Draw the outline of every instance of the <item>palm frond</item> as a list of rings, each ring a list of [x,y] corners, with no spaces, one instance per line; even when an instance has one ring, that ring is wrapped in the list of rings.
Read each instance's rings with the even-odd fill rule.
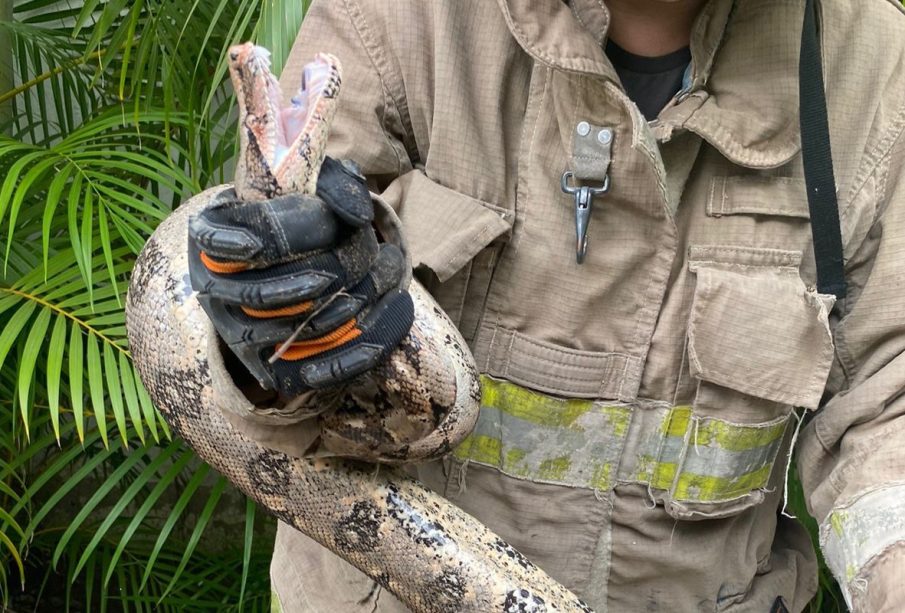
[[[145,425],[153,433],[157,432],[160,417],[150,408],[148,395],[139,391],[141,385],[130,361],[125,333],[125,316],[120,298],[131,263],[122,259],[131,251],[126,247],[119,247],[109,254],[118,262],[111,269],[112,282],[91,291],[85,287],[80,271],[70,264],[75,257],[71,249],[66,249],[49,259],[46,266],[32,269],[8,286],[0,286],[0,309],[9,313],[0,315],[0,364],[15,376],[22,422],[28,436],[34,412],[28,391],[40,389],[55,430],[59,432],[61,388],[67,391],[79,437],[84,437],[85,427],[84,380],[87,374],[87,390],[94,423],[106,445],[108,412],[115,423],[124,445],[128,445],[129,421],[143,443]],[[93,270],[106,265],[107,255],[97,255],[88,264]],[[9,351],[18,343],[23,347],[21,354]],[[67,360],[63,358],[67,335],[69,339]],[[68,368],[64,379],[64,362]]]
[[[205,536],[237,493],[170,435],[133,368],[125,333],[123,294],[136,255],[153,229],[179,202],[212,182],[224,182],[235,150],[235,111],[223,58],[229,45],[252,37],[271,48],[276,69],[283,64],[307,3],[240,0],[91,0],[63,3],[52,0],[14,1],[12,21],[0,22],[0,31],[11,43],[14,77],[0,99],[10,118],[0,129],[0,468],[0,595],[5,603],[15,596],[10,584],[27,581],[27,597],[42,601],[129,610],[266,610],[269,606],[267,538],[261,538],[260,527],[273,525],[256,514],[254,504],[244,501],[244,534],[230,551],[211,555]]]
[[[115,244],[120,240],[137,253],[157,223],[167,215],[170,207],[148,189],[149,182],[179,195],[198,189],[169,157],[178,145],[154,134],[161,129],[166,116],[163,112],[144,113],[140,121],[127,125],[119,113],[107,112],[86,123],[57,143],[43,148],[0,136],[0,169],[6,169],[0,188],[0,220],[7,229],[4,261],[8,262],[10,250],[18,237],[40,232],[46,262],[51,252],[51,241],[59,236],[63,227],[68,229],[72,252],[87,287],[93,287],[93,270],[89,263],[96,250],[104,254],[108,274],[113,276],[115,265],[112,254]],[[19,219],[25,208],[33,212],[39,207],[43,208],[40,227],[35,227],[35,215],[28,220]],[[180,115],[170,115],[171,126],[185,119]],[[66,211],[57,211],[62,202],[66,203]]]
[[[228,486],[224,477],[213,477],[210,468],[200,462],[178,441],[171,441],[165,446],[147,445],[128,450],[105,447],[97,431],[80,443],[75,435],[71,423],[64,423],[60,452],[46,455],[47,434],[54,436],[46,421],[36,426],[45,434],[34,438],[25,448],[27,460],[0,461],[0,482],[6,483],[10,476],[37,469],[41,476],[26,485],[24,480],[13,479],[14,487],[4,486],[2,493],[18,502],[0,513],[0,524],[8,538],[3,541],[16,559],[28,559],[25,555],[43,547],[53,569],[64,563],[70,580],[87,583],[102,593],[122,593],[121,566],[140,568],[142,572],[129,576],[134,583],[130,592],[137,598],[153,586],[158,602],[168,602],[168,595],[179,590],[184,573],[197,573],[197,548],[214,517],[226,511],[219,505]],[[248,578],[258,576],[249,570],[252,557],[251,540],[246,536],[247,549],[243,550],[243,540],[236,538],[233,549],[245,566],[237,568],[231,582],[241,584],[231,595],[241,601]],[[254,506],[246,504],[246,533],[252,531],[255,520]],[[186,545],[186,528],[181,522],[190,509],[194,520]],[[160,509],[160,499],[174,500],[172,508]],[[174,551],[180,551],[181,557],[171,566]],[[78,509],[72,517],[66,509]]]

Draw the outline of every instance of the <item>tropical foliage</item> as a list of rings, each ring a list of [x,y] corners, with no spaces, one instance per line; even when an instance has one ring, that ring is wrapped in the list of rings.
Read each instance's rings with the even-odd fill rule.
[[[39,610],[61,605],[73,610],[255,610],[269,607],[267,526],[256,510],[179,442],[172,440],[133,370],[124,325],[124,295],[134,258],[153,229],[181,200],[207,186],[225,181],[235,149],[235,110],[223,60],[228,44],[252,38],[274,50],[275,70],[279,70],[304,14],[304,2],[233,0],[88,0],[84,2],[0,1],[0,252],[0,604]],[[219,529],[216,540],[204,536]]]

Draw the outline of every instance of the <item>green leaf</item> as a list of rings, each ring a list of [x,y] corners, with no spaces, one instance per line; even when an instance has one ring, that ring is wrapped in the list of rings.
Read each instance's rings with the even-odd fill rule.
[[[50,241],[51,237],[54,232],[54,214],[59,203],[62,198],[63,191],[72,171],[72,167],[68,165],[61,169],[57,174],[48,189],[47,193],[42,225],[42,239],[45,270],[47,266],[50,253]]]
[[[54,446],[55,438],[52,432],[45,432],[40,435],[36,435],[24,448],[19,447],[19,453],[4,463],[0,463],[0,478],[15,479],[18,472],[24,470],[33,459],[46,452],[48,448]],[[43,471],[35,475],[33,480],[27,484],[28,488],[22,500],[17,502],[10,512],[15,514],[27,505],[45,481],[51,477],[47,474],[54,474],[55,460],[50,466],[42,463]],[[61,426],[61,431],[65,434],[69,434],[75,428],[71,422],[64,422]],[[71,445],[68,451],[61,451],[65,454],[70,453],[77,455],[83,450],[77,445]],[[91,444],[99,438],[96,431],[86,436],[86,444]]]
[[[188,542],[185,547],[185,551],[177,569],[173,577],[164,592],[164,596],[171,590],[185,568],[212,516],[227,483],[225,478],[221,477],[217,479],[205,505],[196,521],[195,526]]]
[[[81,507],[76,515],[70,521],[60,538],[54,551],[52,563],[55,568],[59,560],[70,540],[90,514],[106,497],[113,490],[120,487],[120,481],[144,456],[140,453],[136,452],[130,454],[123,460],[103,483],[99,486],[94,494]]]
[[[89,271],[90,263],[84,260],[78,223],[80,214],[79,205],[81,201],[81,188],[83,181],[83,175],[76,174],[70,186],[67,201],[68,232],[76,262],[83,278],[85,280],[90,294],[91,288]]]
[[[20,156],[9,168],[0,186],[0,221],[4,218],[8,207],[12,200],[13,192],[18,182],[20,173],[30,164],[36,161],[45,155],[44,151],[37,150],[33,147],[21,145],[16,153]]]
[[[43,308],[39,312],[27,337],[21,359],[21,363],[18,378],[19,405],[27,438],[30,434],[29,405],[29,391],[32,381],[40,350],[45,340],[45,336],[50,323],[51,309]]]
[[[79,485],[113,454],[112,450],[105,449],[85,461],[78,470],[68,477],[60,484],[56,486],[52,493],[34,515],[25,529],[26,537],[31,539],[41,522],[57,505],[68,494]],[[33,500],[36,493],[54,477],[70,467],[73,460],[81,455],[78,447],[74,447],[41,475],[40,479],[30,486],[23,497],[23,500]],[[21,505],[16,504],[16,510]]]
[[[25,175],[17,187],[9,209],[7,247],[4,257],[4,262],[8,261],[10,249],[13,243],[15,228],[22,204],[29,194],[29,191],[33,184],[42,179],[47,172],[51,170],[55,162],[53,159],[44,159],[37,162]]]
[[[166,521],[160,530],[157,540],[147,562],[145,571],[142,577],[141,587],[144,588],[152,572],[156,561],[164,545],[182,513],[207,475],[210,469],[209,465],[203,464],[194,474],[177,501],[173,506]]]
[[[240,593],[240,611],[242,611],[247,584],[254,533],[254,524],[256,508],[255,502],[249,498],[246,498],[245,528],[242,573]]]
[[[24,566],[18,550],[12,541],[4,532],[0,531],[0,542],[3,543],[10,553],[19,570],[21,582],[23,589],[25,585],[25,577]]]
[[[20,303],[23,299],[23,297],[17,294],[10,293],[0,297],[0,314]],[[4,291],[4,289],[0,287],[0,292]]]
[[[117,279],[114,271],[115,267],[112,254],[113,248],[107,217],[106,207],[101,203],[98,208],[98,221],[100,233],[100,240],[103,253],[106,262],[111,284],[113,287],[117,287]],[[120,295],[117,295],[118,300]]]
[[[72,326],[71,330],[68,357],[68,370],[70,390],[70,399],[72,403],[73,416],[75,421],[79,440],[84,440],[85,434],[83,387],[83,380],[84,360],[82,332],[79,326]]]
[[[36,303],[27,300],[12,316],[0,333],[0,365],[4,365],[11,346],[15,343],[22,329],[30,318],[36,307]]]
[[[132,47],[132,43],[124,46],[124,51],[120,69],[119,99],[123,100],[125,96],[126,83],[126,79]],[[134,3],[129,17],[128,28],[126,35],[126,39],[131,42],[134,38],[135,31],[142,8],[141,3]]]
[[[93,302],[92,294],[93,286],[93,277],[92,279],[93,267],[91,266],[93,243],[93,219],[94,191],[88,188],[83,195],[81,217],[81,227],[79,236],[79,240],[81,248],[81,258],[85,265],[84,271],[85,283],[89,290],[89,300]]]
[[[119,371],[121,379],[123,394],[130,420],[137,433],[142,444],[145,444],[144,425],[141,414],[141,408],[134,382],[133,368],[131,363],[124,353],[119,352]]]
[[[97,426],[105,447],[108,446],[106,414],[104,398],[103,368],[97,338],[94,334],[87,334],[87,371],[91,404]]]
[[[157,441],[160,441],[157,425],[160,418],[147,391],[139,377],[135,377],[134,380],[136,390],[141,406],[145,422],[149,427],[153,438]]]
[[[94,12],[100,3],[100,0],[85,0],[74,26],[71,35],[74,38],[78,36],[82,27],[87,23],[88,19],[92,17]]]
[[[25,535],[23,530],[13,516],[2,508],[0,508],[0,520],[4,521],[5,527],[7,525],[11,527],[14,531],[18,533],[20,537],[24,539]]]
[[[106,382],[107,392],[111,405],[115,420],[121,436],[124,447],[128,446],[128,440],[125,410],[123,402],[122,389],[119,370],[117,366],[117,357],[112,346],[108,343],[103,343],[103,364]]]
[[[148,466],[144,467],[140,474],[120,496],[110,510],[106,512],[106,516],[104,520],[92,536],[88,544],[84,549],[74,571],[76,575],[82,570],[89,557],[94,553],[95,549],[116,521],[120,519],[123,512],[126,508],[153,478],[157,477],[157,472],[169,459],[175,451],[175,447],[171,446],[171,448],[158,455]],[[141,456],[141,454],[135,451],[134,456]]]
[[[172,457],[177,451],[181,451],[181,455],[176,459],[165,474],[159,478],[153,489],[144,500],[121,537],[111,560],[111,566],[104,580],[105,586],[109,583],[113,567],[115,566],[127,545],[161,496],[166,490],[174,486],[177,478],[193,458],[193,454],[182,449],[180,444],[172,441],[161,453],[168,458]]]
[[[16,492],[8,485],[2,481],[0,481],[0,492],[18,502],[20,498]]]
[[[56,319],[47,350],[47,386],[48,402],[53,428],[57,441],[60,439],[60,409],[59,400],[63,358],[66,339],[66,317],[60,313]]]

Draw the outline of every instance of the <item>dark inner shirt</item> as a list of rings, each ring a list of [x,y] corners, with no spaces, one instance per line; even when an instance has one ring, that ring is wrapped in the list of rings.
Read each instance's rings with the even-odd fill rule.
[[[614,67],[628,95],[637,105],[647,120],[653,120],[682,87],[684,74],[691,59],[690,49],[686,47],[666,55],[657,57],[648,57],[636,55],[625,50],[609,40],[606,45],[606,53]]]

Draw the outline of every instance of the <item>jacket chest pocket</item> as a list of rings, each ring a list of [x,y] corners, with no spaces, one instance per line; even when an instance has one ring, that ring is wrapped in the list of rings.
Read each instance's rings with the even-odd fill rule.
[[[765,249],[702,247],[692,247],[689,253],[689,269],[696,277],[695,287],[688,328],[688,358],[692,376],[701,381],[726,387],[753,397],[806,409],[816,409],[822,395],[833,357],[833,343],[829,325],[829,314],[834,302],[833,296],[819,294],[804,284],[798,273],[801,257],[799,252]]]
[[[667,490],[666,510],[680,519],[728,516],[762,501],[783,444],[795,423],[793,408],[817,409],[835,355],[828,317],[835,298],[820,294],[805,285],[799,274],[801,252],[772,249],[715,246],[690,248],[688,268],[695,280],[687,330],[687,366],[696,389],[690,412],[687,443]]]
[[[455,191],[432,180],[420,171],[414,171],[399,180],[406,194],[398,213],[402,222],[416,275],[460,330],[467,342],[471,343],[479,325],[497,258],[512,229],[514,212]]]

